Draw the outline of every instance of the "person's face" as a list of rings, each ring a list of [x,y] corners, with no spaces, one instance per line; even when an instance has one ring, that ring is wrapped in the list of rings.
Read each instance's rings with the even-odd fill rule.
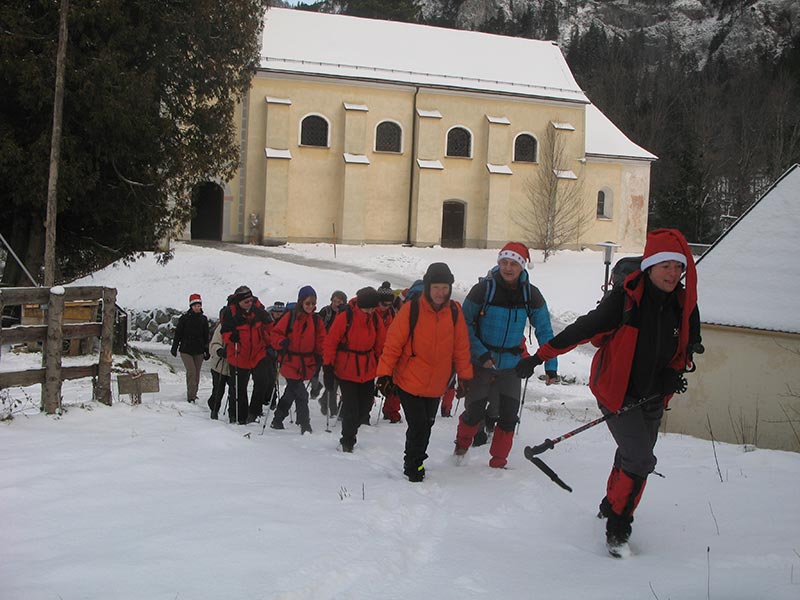
[[[375,311],[375,307],[368,307],[364,308],[361,308],[361,309],[364,313],[369,314],[373,313]]]
[[[240,301],[239,302],[238,304],[240,308],[246,312],[250,311],[251,308],[253,303],[253,298],[251,297]]]
[[[380,302],[380,306],[381,312],[386,312],[392,306],[393,302],[388,300],[386,301],[382,301]]]
[[[447,300],[450,294],[451,288],[450,284],[444,283],[432,283],[430,286],[430,295],[431,301],[434,307],[437,308],[441,307]]]
[[[653,265],[649,270],[649,276],[652,283],[660,290],[667,293],[674,291],[680,280],[683,270],[683,264],[678,261],[668,260]]]
[[[503,281],[509,284],[513,284],[517,282],[522,271],[522,266],[517,262],[508,258],[503,258],[498,262],[499,272]]]
[[[310,314],[314,312],[316,308],[317,300],[315,296],[309,296],[304,299],[301,304],[302,308],[306,314]]]
[[[337,297],[333,297],[331,300],[330,305],[334,312],[339,312],[340,308],[344,303],[341,298]]]
[[[193,303],[190,308],[194,311],[192,312],[198,313],[202,311],[202,304],[200,303]]]

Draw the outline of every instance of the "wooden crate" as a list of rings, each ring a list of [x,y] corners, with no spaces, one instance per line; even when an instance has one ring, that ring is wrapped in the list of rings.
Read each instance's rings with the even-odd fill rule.
[[[65,302],[63,317],[63,324],[97,322],[99,301],[91,301],[77,300]],[[23,304],[20,325],[46,325],[43,307],[38,304]],[[93,337],[83,339],[72,339],[68,340],[69,345],[67,354],[71,356],[90,353],[93,345]]]

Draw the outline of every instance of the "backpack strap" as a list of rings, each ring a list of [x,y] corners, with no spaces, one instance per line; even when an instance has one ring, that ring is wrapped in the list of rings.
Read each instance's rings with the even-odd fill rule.
[[[419,316],[419,299],[414,297],[411,301],[409,320],[409,338],[411,345],[411,356],[415,356],[414,346],[413,342],[414,332]],[[456,325],[459,313],[457,304],[451,300],[448,300],[451,312],[454,328]]]

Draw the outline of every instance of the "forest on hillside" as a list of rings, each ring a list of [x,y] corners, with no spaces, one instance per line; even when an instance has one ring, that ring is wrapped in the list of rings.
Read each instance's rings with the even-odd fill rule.
[[[530,3],[512,19],[500,14],[474,27],[488,33],[559,41],[568,63],[585,94],[633,141],[660,157],[652,166],[649,227],[679,227],[694,243],[711,243],[780,175],[800,158],[800,32],[791,33],[791,20],[786,17],[789,42],[779,54],[772,47],[753,46],[728,57],[722,48],[723,34],[714,37],[702,54],[685,48],[670,35],[656,43],[635,20],[627,31],[613,30],[594,24],[583,30],[574,27],[565,37],[565,19],[576,11],[576,0],[544,0]],[[423,5],[414,0],[337,0],[297,6],[304,9],[457,28],[463,0],[438,0],[436,12],[427,15]],[[744,7],[740,0],[711,0],[710,4],[721,14]],[[640,6],[664,9],[668,0],[639,1]]]

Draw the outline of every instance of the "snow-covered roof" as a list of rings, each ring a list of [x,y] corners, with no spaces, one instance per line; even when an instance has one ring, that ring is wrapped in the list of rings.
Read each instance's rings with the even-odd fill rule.
[[[506,94],[587,103],[587,99],[575,80],[558,46],[551,42],[387,21],[270,7],[266,12],[260,65],[263,70],[309,75],[330,76]]]
[[[794,165],[722,235],[698,261],[698,301],[702,322],[783,332],[800,333],[800,311],[796,308],[800,294],[800,262],[797,257],[800,222],[800,165]]]
[[[586,108],[586,134],[585,149],[586,155],[592,157],[625,158],[641,160],[657,160],[658,157],[634,143],[606,116],[594,104],[588,104]]]

